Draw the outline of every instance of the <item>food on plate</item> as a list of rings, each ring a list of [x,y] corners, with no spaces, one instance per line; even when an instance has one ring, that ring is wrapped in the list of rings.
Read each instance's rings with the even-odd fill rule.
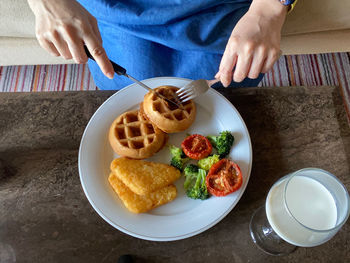
[[[220,158],[224,158],[229,154],[234,141],[234,136],[228,131],[222,131],[224,132],[220,132],[220,134],[216,136],[207,136],[212,145],[217,151],[217,152],[220,156]]]
[[[237,190],[241,187],[243,181],[241,171],[238,165],[232,161],[228,159],[222,159],[211,167],[206,178],[206,184],[208,191],[211,195],[218,196],[225,196]]]
[[[214,135],[205,137],[199,134],[188,135],[181,144],[182,150],[172,145],[169,147],[171,155],[171,159],[170,164],[182,171],[185,178],[184,188],[188,197],[195,199],[208,199],[210,195],[219,196],[225,196],[237,190],[241,187],[243,179],[239,166],[229,159],[223,159],[223,157],[229,154],[234,141],[233,135],[228,131],[224,131],[214,137]],[[216,149],[213,149],[211,142],[215,145]],[[184,154],[189,157],[185,158]],[[186,165],[187,161],[190,163]]]
[[[186,155],[192,159],[199,160],[206,157],[210,154],[212,150],[212,146],[209,140],[205,137],[196,133],[185,138],[181,145],[183,151]]]
[[[148,211],[161,205],[165,204],[174,200],[177,194],[176,186],[172,185],[166,186],[157,190],[146,195],[138,195],[132,191],[120,180],[118,178],[114,173],[110,173],[108,180],[112,187],[124,204],[126,208],[130,211],[134,213],[143,213]]]
[[[216,154],[212,154],[214,155],[211,155],[198,161],[198,167],[202,169],[208,171],[212,166],[214,164],[220,160],[220,156]]]
[[[142,116],[142,114],[137,110],[125,112],[116,118],[112,124],[109,131],[109,142],[115,152],[119,155],[136,159],[142,159],[150,157],[161,149],[166,144],[167,135],[157,127]]]
[[[172,166],[165,164],[146,161],[142,160],[138,160],[130,159],[122,157],[113,160],[110,167],[112,172],[133,192],[139,195],[145,195],[155,191],[171,184],[178,179],[181,175],[180,171]]]
[[[198,168],[198,166],[193,164],[190,164],[185,167],[184,172],[185,179],[184,186],[187,196],[193,199],[199,199],[204,200],[208,198],[209,198],[209,196],[206,185],[206,171],[202,169]]]
[[[160,98],[153,92],[148,92],[144,97],[143,104],[142,102],[143,111],[149,120],[159,128],[167,133],[173,133],[183,131],[190,127],[193,122],[194,122],[196,114],[196,108],[195,103],[191,100],[182,104],[184,109],[182,109]],[[179,88],[172,86],[160,86],[154,90],[171,100],[174,100],[173,95]]]
[[[149,120],[145,112],[144,113],[143,102],[141,102],[139,106],[139,110],[143,117],[149,121]]]
[[[184,153],[182,149],[174,146],[172,145],[169,146],[171,156],[171,160],[170,164],[181,171],[183,170],[184,166],[189,159]]]

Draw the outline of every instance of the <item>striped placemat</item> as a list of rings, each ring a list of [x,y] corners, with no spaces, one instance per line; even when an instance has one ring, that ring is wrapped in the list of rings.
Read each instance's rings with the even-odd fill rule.
[[[68,65],[36,65],[12,66],[0,67],[0,92],[30,92],[53,91],[66,91],[89,90],[97,90],[87,65],[70,64]]]
[[[272,70],[265,75],[259,86],[277,87],[280,86],[319,86],[323,85],[336,86],[340,86],[348,116],[350,116],[350,53],[329,53],[327,54],[301,55],[292,55],[282,56],[274,66]],[[93,90],[97,89],[86,65],[80,65],[72,64],[70,65],[46,65],[24,66],[12,66],[0,67],[0,92],[27,92],[50,91],[64,91]]]

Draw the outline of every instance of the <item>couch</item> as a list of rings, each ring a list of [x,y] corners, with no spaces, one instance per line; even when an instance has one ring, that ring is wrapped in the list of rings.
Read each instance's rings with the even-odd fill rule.
[[[283,30],[281,45],[283,54],[306,54],[350,51],[350,20],[348,15],[350,8],[350,1],[312,0],[300,0],[293,11],[288,15]],[[34,16],[29,8],[26,0],[0,0],[0,65],[22,65],[75,63],[72,61],[67,61],[59,57],[54,57],[44,51],[38,44],[35,38],[35,23]]]

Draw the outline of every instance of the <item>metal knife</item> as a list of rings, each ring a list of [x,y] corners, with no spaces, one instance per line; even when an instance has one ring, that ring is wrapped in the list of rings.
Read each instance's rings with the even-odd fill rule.
[[[172,104],[175,105],[180,108],[183,109],[183,107],[179,101],[179,100],[174,94],[174,100],[175,98],[176,102],[169,99],[164,96],[156,91],[149,87],[145,84],[138,80],[128,74],[127,75],[126,69],[117,64],[110,60],[111,63],[116,74],[125,76],[132,80],[134,82],[141,86],[149,91],[153,92],[155,94],[159,97]],[[95,61],[95,60],[91,54],[86,46],[84,44],[84,48],[86,53],[88,57],[89,58]]]

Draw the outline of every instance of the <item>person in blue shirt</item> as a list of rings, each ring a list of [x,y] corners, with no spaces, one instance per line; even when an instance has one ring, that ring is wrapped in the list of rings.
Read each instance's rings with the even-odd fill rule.
[[[36,18],[36,35],[40,45],[53,55],[69,59],[73,58],[77,63],[86,63],[88,59],[84,50],[85,44],[97,62],[89,61],[89,68],[96,84],[101,89],[119,89],[131,83],[129,79],[114,75],[113,68],[108,58],[124,67],[131,75],[140,80],[153,77],[172,76],[194,79],[219,79],[224,87],[257,86],[265,72],[269,71],[280,55],[281,30],[289,7],[276,0],[145,0],[27,0]]]

